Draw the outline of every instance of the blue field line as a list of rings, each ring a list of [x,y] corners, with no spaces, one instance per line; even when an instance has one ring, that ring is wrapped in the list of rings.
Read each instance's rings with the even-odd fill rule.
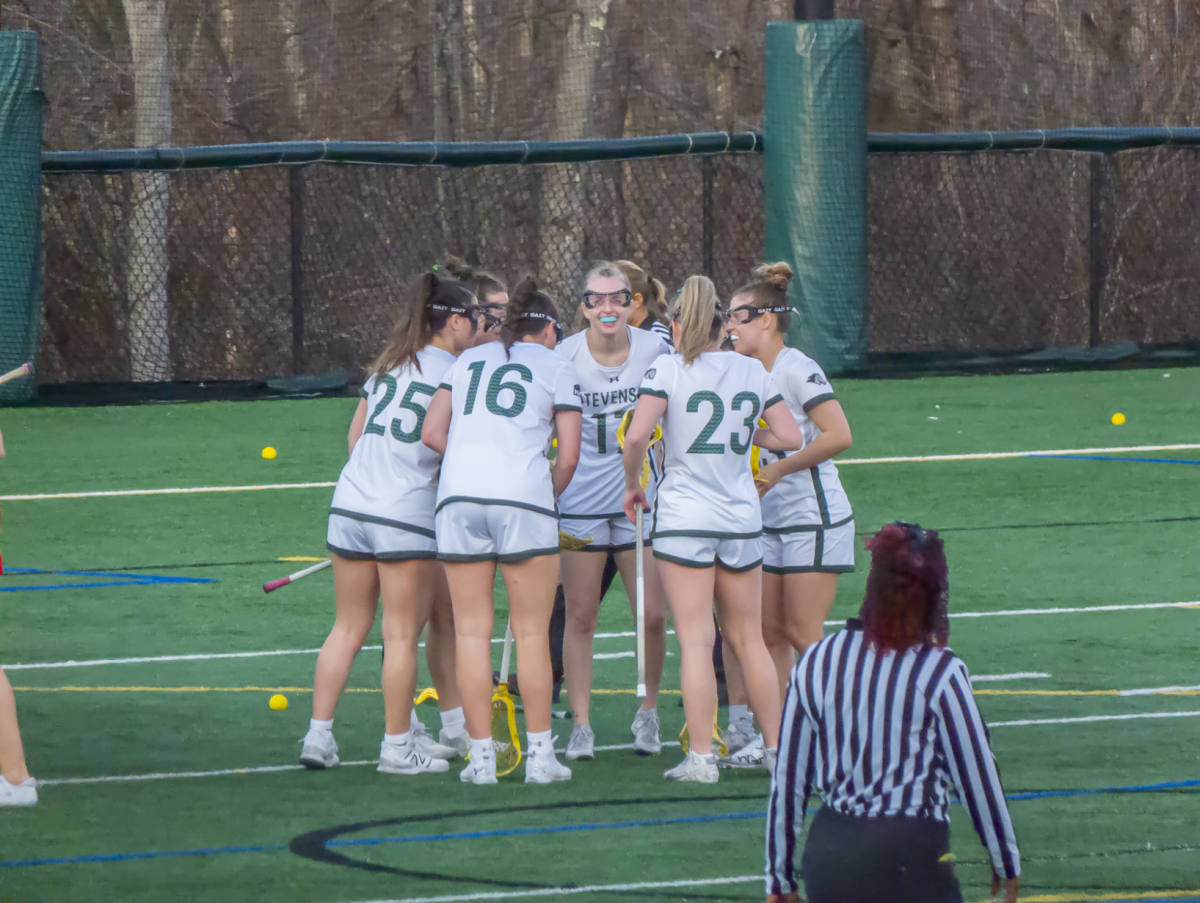
[[[54,570],[8,567],[4,573],[19,574],[52,575],[113,578],[105,582],[70,583],[41,585],[0,586],[0,592],[36,591],[125,586],[142,586],[172,584],[197,584],[219,582],[216,578],[181,577],[146,574],[132,576],[118,572]]]
[[[1065,455],[1036,453],[1027,456],[1033,458],[1059,459],[1070,460],[1119,461],[1144,463],[1182,464],[1187,465],[1200,466],[1200,460],[1170,459],[1091,455]]]
[[[766,818],[766,811],[734,813],[574,825],[558,825],[535,828],[515,828],[447,834],[433,834],[380,838],[363,838],[327,841],[329,847],[375,846],[384,844],[465,840],[528,835],[540,835],[609,829],[616,829]],[[288,849],[287,845],[237,846],[169,851],[155,851],[0,861],[0,868],[127,861],[160,858],[205,856],[236,853],[276,852]],[[1149,792],[1196,787],[1200,787],[1200,780],[1186,780],[1146,785],[1058,791],[1036,791],[1006,794],[1006,800],[1017,801],[1056,797],[1090,796],[1103,794]]]

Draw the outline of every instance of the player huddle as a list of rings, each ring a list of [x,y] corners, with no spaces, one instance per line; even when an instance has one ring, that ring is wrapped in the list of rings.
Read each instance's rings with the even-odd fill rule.
[[[631,726],[634,751],[647,756],[661,751],[657,699],[665,653],[665,609],[669,605],[681,651],[681,686],[691,748],[666,778],[715,783],[719,766],[773,768],[784,691],[795,653],[821,637],[839,573],[853,569],[854,523],[831,457],[850,444],[849,427],[818,364],[783,342],[791,320],[786,263],[760,267],[726,306],[704,276],[689,277],[667,307],[664,285],[627,260],[594,265],[581,289],[581,329],[565,339],[558,305],[528,277],[508,295],[503,282],[454,260],[417,280],[384,351],[371,367],[349,434],[350,457],[333,492],[327,543],[333,562],[338,617],[317,661],[311,726],[300,759],[314,769],[338,763],[332,716],[353,661],[382,604],[385,733],[378,770],[398,774],[447,771],[451,757],[469,756],[460,780],[481,784],[496,782],[497,751],[492,736],[493,590],[497,565],[505,582],[527,732],[526,782],[568,781],[572,771],[556,759],[551,732],[552,674],[548,628],[559,582],[567,602],[563,662],[575,723],[566,751],[567,760],[593,759],[595,738],[589,719],[594,634],[606,561],[614,558],[633,604],[644,611],[644,695]],[[442,714],[442,732],[435,742],[412,711],[421,631]],[[729,756],[718,761],[713,750],[717,711],[714,607],[724,647],[730,694]],[[640,565],[642,598],[633,592]]]

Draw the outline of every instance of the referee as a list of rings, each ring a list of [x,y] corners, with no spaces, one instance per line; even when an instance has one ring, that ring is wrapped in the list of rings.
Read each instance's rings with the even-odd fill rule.
[[[985,725],[974,702],[967,666],[948,649],[947,566],[939,534],[905,523],[885,525],[867,544],[873,558],[859,619],[850,619],[844,629],[809,647],[792,673],[785,704],[777,763],[772,782],[766,834],[766,887],[768,903],[798,899],[796,856],[802,820],[814,787],[824,804],[811,823],[801,865],[808,903],[900,903],[962,903],[949,848],[950,782],[993,861],[993,894],[1006,903],[1018,900],[1019,852]]]

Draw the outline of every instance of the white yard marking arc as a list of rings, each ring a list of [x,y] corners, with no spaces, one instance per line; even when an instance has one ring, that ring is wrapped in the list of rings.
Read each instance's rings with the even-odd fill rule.
[[[1035,719],[992,722],[988,724],[989,728],[1016,726],[1057,725],[1130,720],[1175,718],[1192,717],[1200,716],[1200,711],[1137,713],[1126,714],[1089,716],[1065,718]]]
[[[1033,679],[1043,679],[1050,678],[1052,674],[1041,672],[1017,672],[1013,673],[988,675],[972,675],[971,678],[972,683]]]
[[[759,874],[705,879],[684,879],[669,881],[587,885],[578,887],[482,892],[446,895],[383,899],[361,902],[366,903],[475,903],[479,901],[509,900],[566,896],[596,893],[620,893],[644,890],[759,883],[764,881],[763,875]]]
[[[841,459],[834,462],[839,466],[905,463],[922,463],[1009,459],[1048,456],[1103,454],[1161,451],[1200,450],[1200,444],[1167,444],[1140,446],[1037,450],[939,455],[907,456],[849,459]],[[298,489],[333,488],[336,482],[323,482],[168,488],[1,495],[0,501],[56,500],[135,496],[176,495]]]

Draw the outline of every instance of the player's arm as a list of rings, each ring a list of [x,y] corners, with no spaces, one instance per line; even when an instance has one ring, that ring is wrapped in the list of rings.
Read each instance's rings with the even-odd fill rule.
[[[805,444],[798,425],[781,397],[777,396],[777,401],[766,408],[762,416],[768,427],[755,429],[753,445],[770,450],[785,451],[799,449]]]
[[[566,489],[572,478],[579,460],[582,429],[582,412],[576,409],[560,409],[555,412],[554,420],[557,443],[556,455],[551,470],[555,496],[559,496]]]
[[[638,505],[649,508],[640,481],[643,465],[653,434],[655,425],[667,410],[668,399],[654,394],[644,393],[639,396],[630,425],[626,432],[623,453],[623,463],[626,487],[623,509],[631,521],[636,521],[636,510]]]
[[[5,455],[4,449],[2,433],[0,433],[0,459]]]
[[[368,408],[367,400],[363,397],[359,402],[351,422],[348,435],[348,454],[352,454],[355,446],[363,432],[367,418]]]
[[[821,403],[809,411],[809,417],[820,430],[820,434],[811,442],[795,454],[760,469],[757,479],[761,494],[767,491],[788,475],[810,469],[830,459],[851,446],[852,436],[845,414],[838,401],[831,399]]]
[[[431,400],[425,416],[421,439],[425,445],[439,454],[445,455],[452,412],[452,396],[449,388],[441,386]]]

